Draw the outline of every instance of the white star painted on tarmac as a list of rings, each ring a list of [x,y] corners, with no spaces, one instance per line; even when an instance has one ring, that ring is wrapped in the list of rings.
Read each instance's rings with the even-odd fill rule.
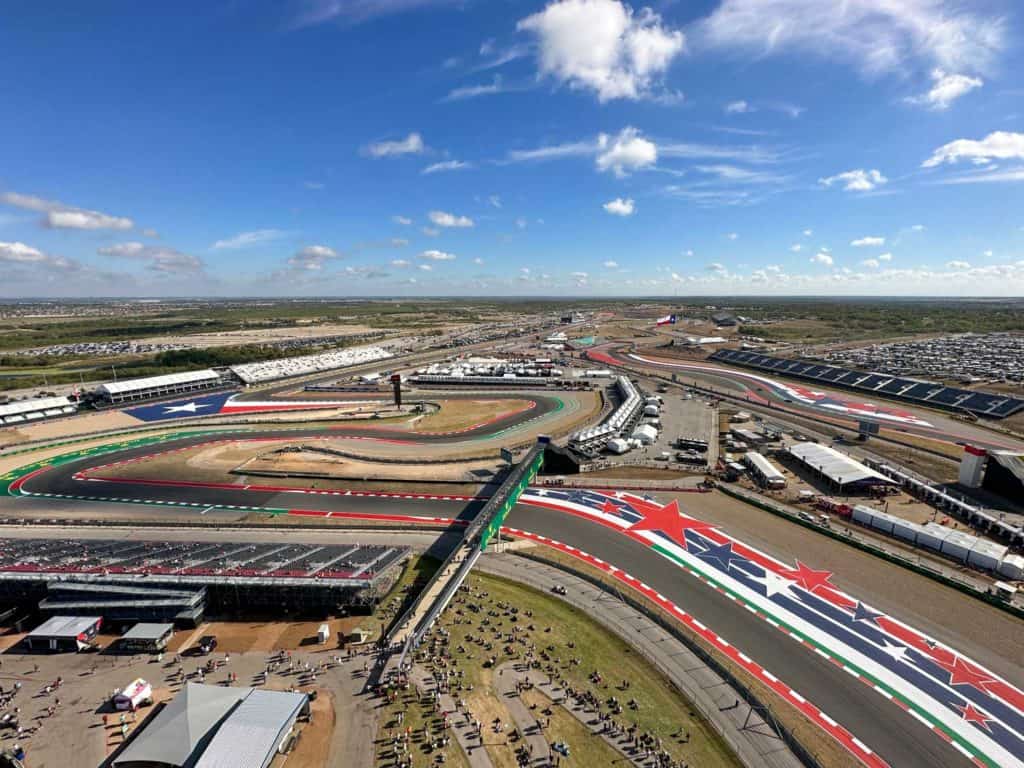
[[[198,404],[194,401],[184,405],[178,406],[171,406],[165,407],[165,414],[177,413],[179,412],[196,413],[201,408],[206,408],[210,407],[210,404]]]
[[[766,597],[770,597],[776,594],[783,593],[788,593],[789,588],[796,582],[785,578],[769,570],[765,570],[765,575],[762,577],[750,577],[757,582],[763,584],[766,590]]]
[[[899,662],[905,660],[905,655],[907,651],[907,647],[889,643],[883,639],[883,646],[880,650]]]
[[[545,488],[541,488],[533,491],[532,491],[535,495],[540,496],[546,496],[548,492]]]

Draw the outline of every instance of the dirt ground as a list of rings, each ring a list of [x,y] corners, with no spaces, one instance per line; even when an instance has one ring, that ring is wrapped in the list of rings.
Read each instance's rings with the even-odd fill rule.
[[[283,768],[287,764],[288,768],[322,768],[329,753],[336,719],[333,692],[318,689],[318,696],[310,705],[311,721],[300,728],[298,741],[289,755],[278,755],[271,764],[270,768]]]
[[[463,430],[493,419],[500,415],[523,411],[529,404],[527,395],[521,399],[515,398],[470,400],[466,399],[434,401],[441,407],[438,411],[426,415],[415,424],[415,430],[419,432],[437,432]]]
[[[213,621],[204,623],[194,630],[176,632],[168,646],[168,651],[174,653],[182,652],[187,653],[203,635],[215,635],[218,641],[217,653],[244,653],[257,652],[268,653],[280,650],[289,650],[315,653],[337,649],[339,633],[347,635],[360,627],[366,616],[340,618],[331,618],[321,621],[293,622]],[[317,643],[317,633],[319,626],[324,623],[328,624],[331,633],[326,644]]]
[[[280,473],[320,475],[324,474],[332,478],[363,480],[369,478],[377,480],[421,481],[426,480],[461,483],[486,482],[505,464],[495,457],[480,460],[433,464],[411,463],[403,464],[366,461],[308,451],[282,453],[267,453],[240,464],[235,473],[243,473],[247,476],[274,476]]]
[[[581,477],[587,480],[594,479],[626,479],[667,480],[685,478],[702,473],[690,473],[653,467],[625,465],[585,473]]]

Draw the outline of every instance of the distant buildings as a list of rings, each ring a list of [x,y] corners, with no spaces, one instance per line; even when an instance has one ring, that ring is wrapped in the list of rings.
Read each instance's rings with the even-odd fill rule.
[[[734,327],[738,325],[737,317],[727,312],[714,312],[711,317],[713,323],[718,327]]]

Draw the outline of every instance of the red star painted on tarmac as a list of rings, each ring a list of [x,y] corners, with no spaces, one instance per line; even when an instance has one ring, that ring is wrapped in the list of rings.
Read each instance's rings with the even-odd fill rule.
[[[967,684],[988,694],[986,685],[997,681],[991,674],[959,656],[954,655],[951,662],[936,660],[937,664],[950,673],[949,685]]]
[[[610,500],[606,500],[602,507],[602,512],[608,514],[617,514],[621,508]]]
[[[671,540],[686,549],[685,530],[694,530],[701,532],[712,530],[716,527],[709,523],[686,516],[680,513],[677,501],[673,500],[668,504],[661,507],[651,506],[644,509],[644,519],[635,523],[627,530],[634,531],[660,531],[670,537]]]
[[[825,587],[834,588],[829,582],[833,572],[821,570],[815,570],[796,560],[796,568],[788,571],[783,575],[793,580],[806,590],[812,593],[819,587]]]
[[[962,720],[979,725],[987,731],[992,732],[987,723],[993,719],[974,707],[969,701],[965,706],[956,705],[961,712]]]

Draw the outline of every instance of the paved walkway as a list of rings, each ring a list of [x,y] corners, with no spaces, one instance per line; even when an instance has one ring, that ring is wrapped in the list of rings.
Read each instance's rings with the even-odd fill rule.
[[[496,693],[501,697],[511,716],[531,756],[530,765],[538,766],[549,765],[551,754],[547,740],[536,718],[522,700],[516,688],[516,682],[529,678],[533,681],[540,682],[542,676],[529,675],[524,664],[509,662],[498,667],[498,674],[495,678]],[[548,696],[548,691],[542,691]]]
[[[627,641],[668,678],[705,717],[748,768],[799,768],[801,763],[769,725],[743,701],[739,693],[673,635],[617,597],[565,571],[511,554],[485,554],[477,563],[479,570],[529,585],[550,594],[553,586],[560,585],[568,590],[564,600],[583,610],[595,620]]]
[[[449,694],[443,692],[440,697],[441,709],[449,714],[450,729],[472,768],[493,768],[493,764],[481,741],[476,735],[476,729],[467,715],[459,714],[455,699]],[[420,693],[433,693],[438,688],[431,674],[419,664],[414,664],[409,675],[409,680]]]

